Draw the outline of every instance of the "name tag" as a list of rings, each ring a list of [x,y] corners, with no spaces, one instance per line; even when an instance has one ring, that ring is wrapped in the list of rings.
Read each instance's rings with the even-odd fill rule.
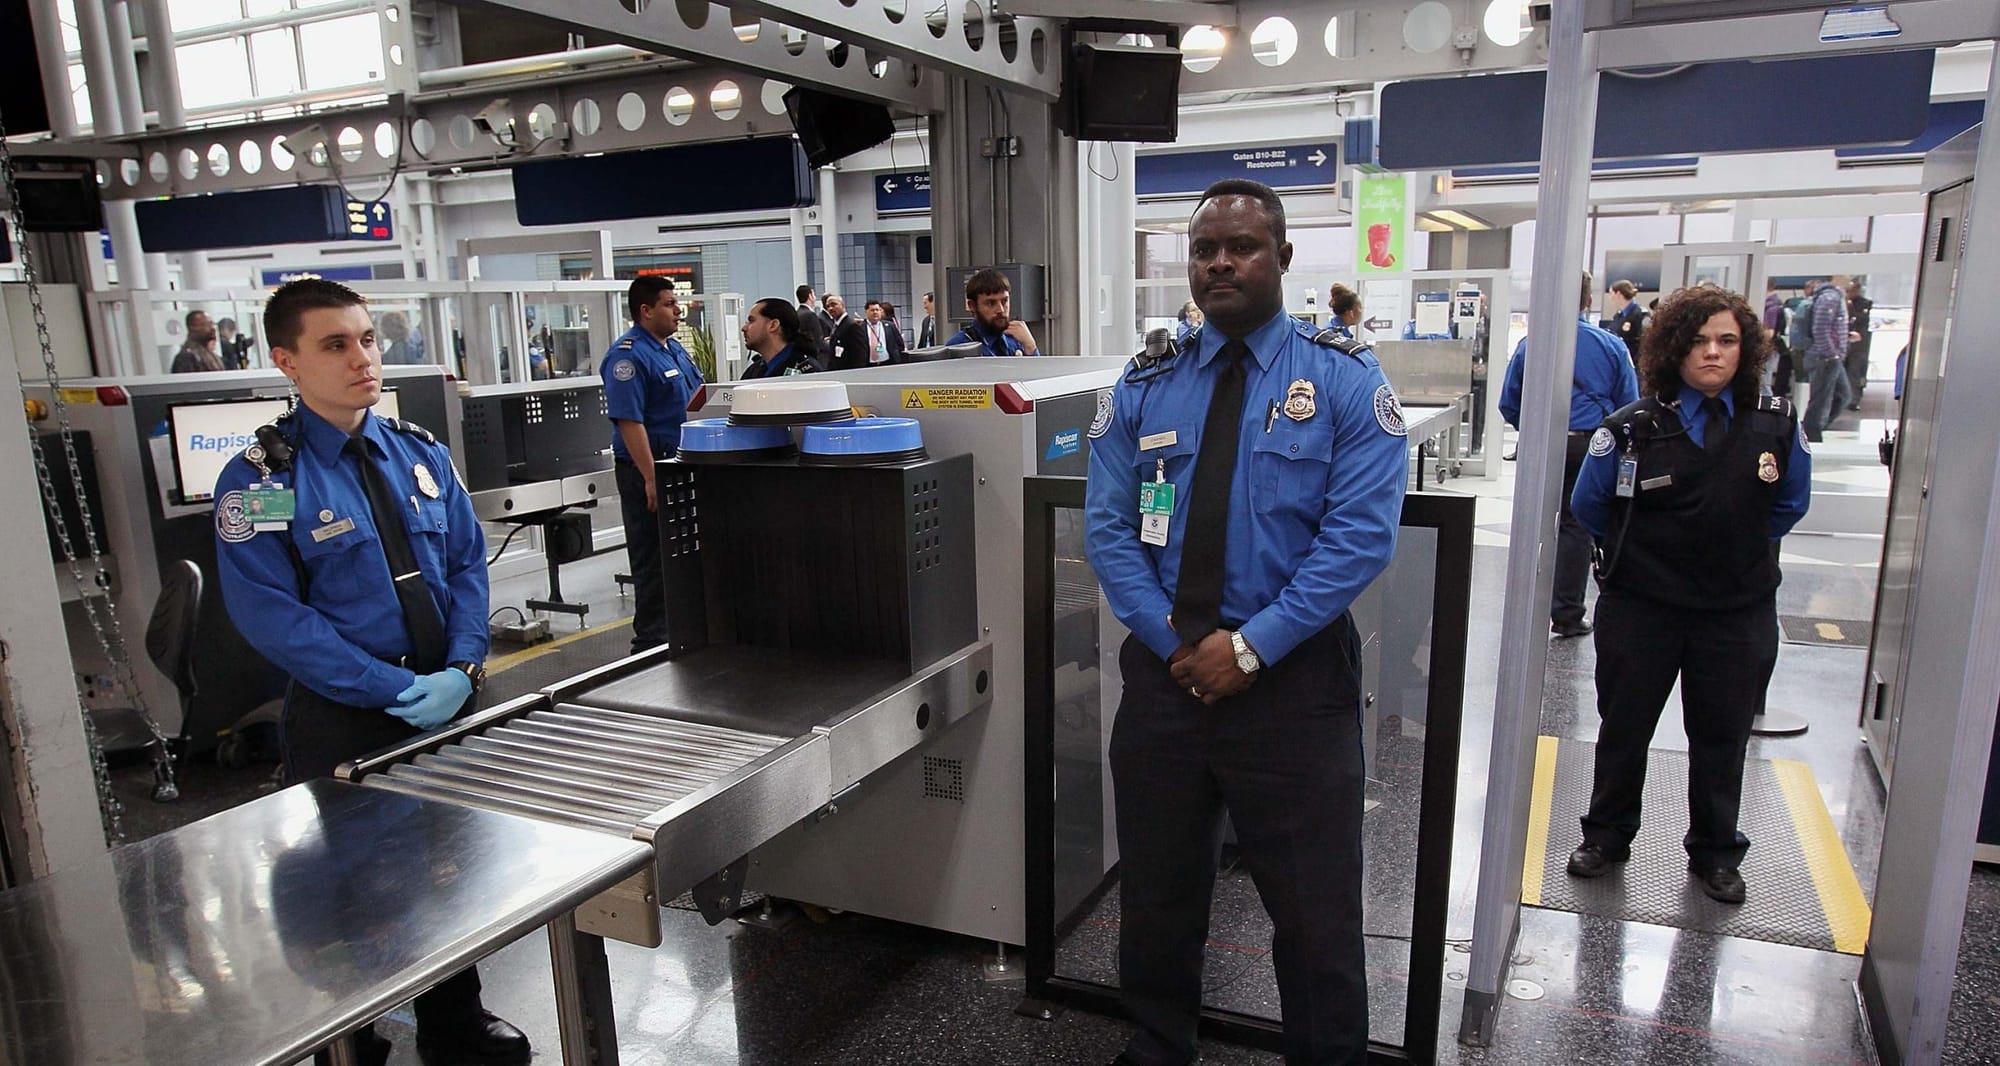
[[[1171,430],[1142,437],[1138,441],[1138,450],[1149,450],[1171,446],[1177,443],[1177,431]]]
[[[1639,483],[1639,489],[1644,490],[1649,490],[1666,487],[1672,485],[1672,474],[1667,474],[1661,476],[1644,480]]]
[[[665,372],[664,377],[666,379],[671,379],[680,376],[681,372],[678,368],[674,368]]]
[[[351,532],[356,528],[355,523],[351,518],[345,518],[338,521],[320,527],[312,531],[312,537],[316,543],[321,543],[334,537]]]

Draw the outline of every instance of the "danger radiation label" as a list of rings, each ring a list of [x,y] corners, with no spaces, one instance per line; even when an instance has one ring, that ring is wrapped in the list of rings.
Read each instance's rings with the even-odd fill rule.
[[[901,407],[905,410],[974,410],[992,408],[991,389],[984,387],[937,388],[905,389],[901,391],[902,399]]]

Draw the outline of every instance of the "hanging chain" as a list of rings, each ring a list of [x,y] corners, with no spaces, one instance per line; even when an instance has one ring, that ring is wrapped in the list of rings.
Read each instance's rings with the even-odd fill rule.
[[[14,161],[7,143],[4,116],[0,116],[0,174],[9,202],[14,231],[20,235],[21,264],[53,408],[90,561],[88,580],[60,508],[59,499],[40,435],[24,420],[43,501],[59,541],[61,554],[117,688],[122,689],[152,738],[155,800],[178,799],[172,746],[146,705],[144,694],[132,669],[116,610],[109,604],[111,579],[99,550],[96,519],[91,508],[48,327],[32,246],[28,240]],[[78,700],[107,838],[114,843],[123,841],[122,806],[113,790],[102,744],[92,717]]]

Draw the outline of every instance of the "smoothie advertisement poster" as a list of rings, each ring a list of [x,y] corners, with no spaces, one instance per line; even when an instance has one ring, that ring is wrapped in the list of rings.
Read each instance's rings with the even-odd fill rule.
[[[1357,272],[1363,274],[1401,270],[1404,252],[1407,185],[1405,174],[1357,175],[1354,210]]]

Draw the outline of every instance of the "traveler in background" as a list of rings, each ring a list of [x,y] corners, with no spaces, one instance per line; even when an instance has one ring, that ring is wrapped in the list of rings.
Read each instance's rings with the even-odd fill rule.
[[[935,309],[933,293],[927,292],[922,296],[923,314],[916,347],[928,348],[937,345],[937,335]]]
[[[1786,303],[1779,294],[1779,282],[1771,278],[1768,282],[1761,320],[1772,350],[1764,376],[1768,390],[1772,395],[1788,396],[1794,379],[1794,357],[1788,341],[1787,327],[1790,313]]]
[[[814,369],[810,353],[805,350],[800,334],[800,314],[790,305],[780,298],[765,298],[754,303],[746,315],[742,329],[745,345],[752,353],[751,362],[742,376],[744,380],[800,374]]]
[[[1177,346],[1185,345],[1189,336],[1203,325],[1205,320],[1203,313],[1195,302],[1190,300],[1181,309],[1177,318],[1176,341]]]
[[[832,321],[819,307],[814,291],[811,286],[802,284],[796,288],[797,310],[799,322],[798,336],[800,345],[808,350],[822,369],[830,365],[829,343],[832,331]]]
[[[849,313],[844,298],[830,294],[823,299],[830,319],[829,335],[824,348],[824,364],[831,370],[857,369],[870,365],[871,355],[868,332],[860,317]]]
[[[975,272],[966,280],[964,293],[966,310],[973,316],[973,322],[949,339],[948,344],[975,342],[981,344],[983,356],[1033,356],[1038,354],[1038,346],[1026,323],[1011,317],[1010,281],[998,270],[987,268]]]
[[[1847,410],[1859,410],[1861,397],[1865,390],[1870,349],[1872,342],[1872,315],[1873,301],[1864,294],[1863,285],[1858,279],[1849,282],[1846,291],[1849,315],[1849,346],[1844,362],[1852,392]]]
[[[222,318],[216,322],[218,338],[216,347],[217,355],[225,370],[243,369],[249,366],[249,352],[255,347],[255,338],[239,333],[236,321],[232,318]]]
[[[867,333],[868,365],[877,365],[903,362],[906,349],[899,328],[894,322],[890,312],[891,306],[878,300],[869,300],[865,306],[865,326]]]
[[[1844,361],[1850,341],[1845,276],[1836,276],[1829,282],[1816,285],[1806,306],[1807,321],[1803,327],[1794,321],[1793,332],[1795,342],[1802,334],[1808,337],[1805,364],[1810,392],[1804,423],[1807,440],[1816,443],[1821,441],[1824,431],[1844,407],[1843,397],[1848,391],[1848,379]]]
[[[1328,310],[1333,319],[1331,327],[1337,332],[1367,343],[1368,338],[1361,335],[1367,331],[1361,326],[1362,316],[1361,301],[1358,292],[1339,283],[1333,283],[1328,290]]]
[[[193,310],[184,316],[185,340],[172,361],[170,372],[176,374],[185,373],[222,371],[224,366],[213,347],[217,335],[216,328],[205,311]]]

